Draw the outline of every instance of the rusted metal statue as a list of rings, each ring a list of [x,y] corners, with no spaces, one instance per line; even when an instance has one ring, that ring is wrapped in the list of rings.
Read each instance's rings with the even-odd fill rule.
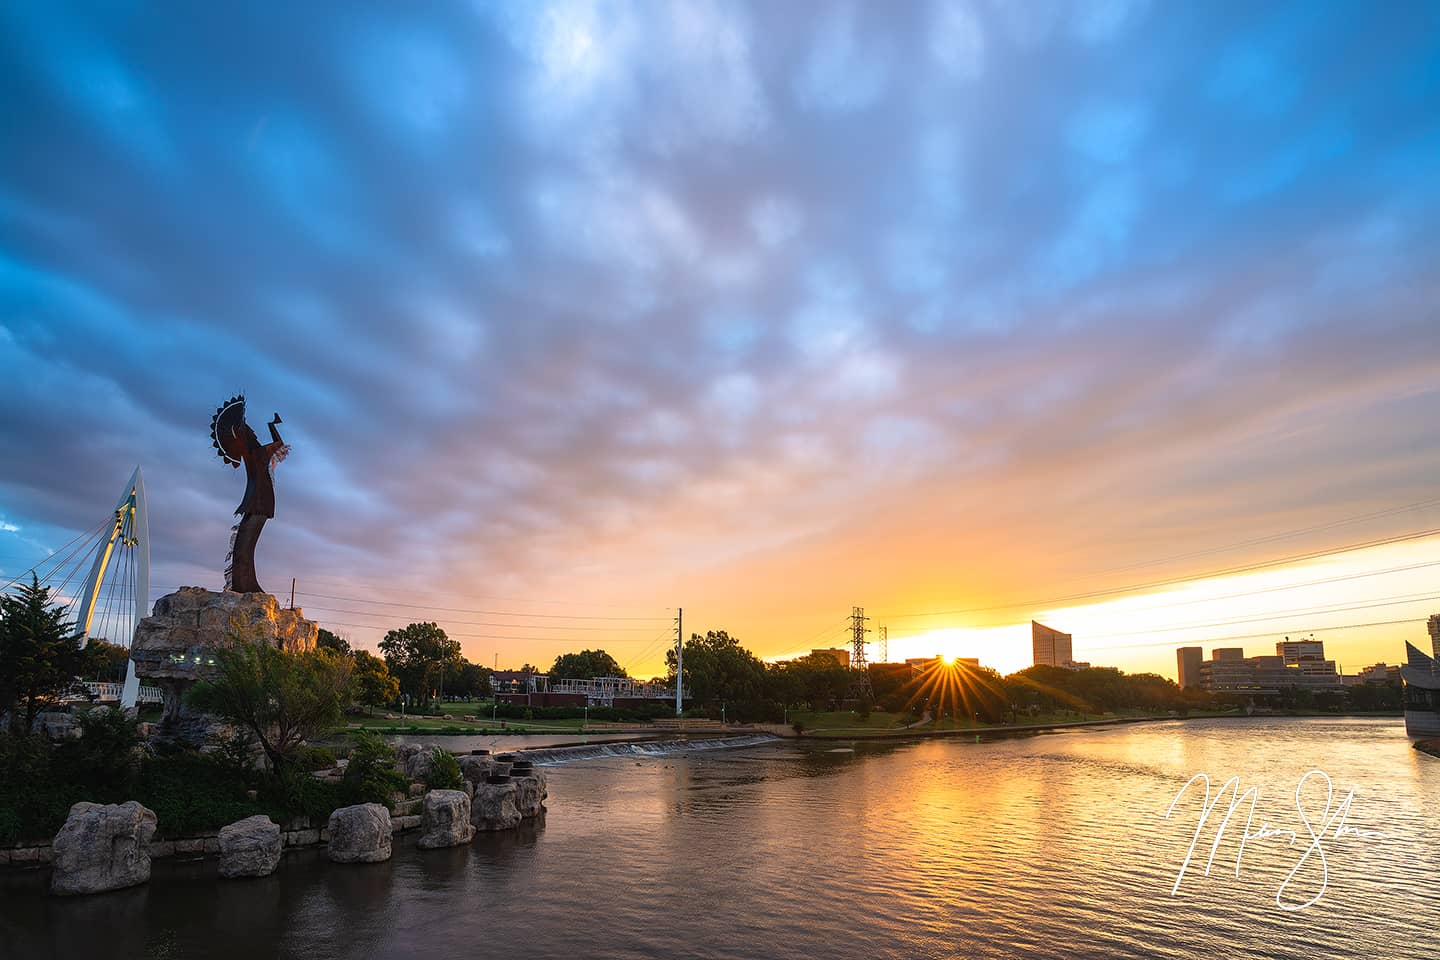
[[[274,516],[273,466],[283,460],[289,451],[275,427],[283,422],[277,412],[268,426],[272,441],[263,445],[245,420],[245,397],[239,394],[218,407],[211,423],[212,443],[221,459],[237,470],[243,462],[247,479],[244,497],[234,513],[241,518],[232,529],[230,551],[225,570],[225,589],[243,593],[263,592],[255,573],[254,556],[257,541],[266,520]]]

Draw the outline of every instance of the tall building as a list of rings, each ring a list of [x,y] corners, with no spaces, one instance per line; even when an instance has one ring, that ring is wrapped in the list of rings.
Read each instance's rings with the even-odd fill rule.
[[[841,648],[823,648],[821,649],[812,649],[810,656],[826,656],[835,660],[839,666],[848,668],[850,665],[851,653],[849,650]]]
[[[1072,636],[1053,629],[1032,620],[1033,664],[1066,667],[1072,662]]]
[[[1440,614],[1429,616],[1427,624],[1429,636],[1431,640],[1433,660],[1440,661]]]
[[[1179,685],[1182,688],[1200,687],[1202,683],[1201,678],[1201,666],[1203,662],[1203,649],[1197,646],[1192,647],[1182,647],[1177,649],[1177,658]]]
[[[1324,646],[1322,641],[1309,640],[1293,641],[1287,637],[1284,641],[1277,642],[1275,646],[1275,655],[1283,657],[1285,665],[1295,665],[1305,662],[1324,661]]]

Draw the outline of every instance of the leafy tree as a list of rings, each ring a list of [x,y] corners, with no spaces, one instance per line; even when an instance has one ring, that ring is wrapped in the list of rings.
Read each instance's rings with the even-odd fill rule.
[[[0,596],[0,709],[10,708],[12,732],[28,732],[41,709],[67,692],[75,685],[75,677],[89,673],[92,652],[82,645],[83,635],[65,618],[62,605],[52,603],[50,588],[39,584],[33,574],[31,584],[20,586],[18,595]]]
[[[846,697],[854,681],[853,672],[842,665],[831,656],[823,653],[813,653],[801,658],[773,666],[771,672],[788,698],[784,702],[788,704],[799,702],[806,704],[811,710],[826,710],[835,702]],[[777,684],[772,679],[771,688]]]
[[[86,645],[90,653],[90,661],[86,675],[102,681],[123,682],[126,676],[129,651],[127,647],[106,640],[91,637]]]
[[[402,629],[389,631],[379,644],[389,670],[398,680],[403,691],[409,693],[417,704],[428,703],[435,695],[449,666],[461,659],[460,642],[450,639],[435,622],[411,623]]]
[[[399,682],[392,676],[385,661],[364,650],[357,650],[352,653],[352,697],[353,701],[369,708],[391,704],[399,698],[400,692]]]
[[[596,649],[564,654],[557,657],[549,672],[550,679],[588,679],[604,676],[629,676],[614,658],[602,649]]]
[[[352,648],[347,638],[332,632],[322,627],[318,630],[317,646],[342,656],[346,656],[352,654]]]
[[[763,663],[724,631],[708,631],[703,637],[693,633],[684,650],[684,678],[685,694],[697,703],[746,702],[761,698],[765,687],[765,669]],[[667,682],[674,683],[676,662],[675,650],[667,651]]]
[[[284,776],[295,753],[305,740],[324,734],[339,721],[350,694],[352,661],[322,649],[293,654],[265,643],[241,643],[216,651],[216,677],[191,691],[191,702],[200,709],[215,713],[251,733],[259,742],[276,774]]]
[[[490,669],[462,658],[457,662],[452,662],[445,676],[445,690],[447,694],[472,699],[488,696],[491,692]]]

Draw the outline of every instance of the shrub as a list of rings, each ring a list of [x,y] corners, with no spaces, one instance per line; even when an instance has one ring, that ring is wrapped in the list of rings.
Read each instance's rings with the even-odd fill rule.
[[[327,748],[308,745],[303,745],[296,749],[294,756],[295,763],[301,770],[308,771],[326,770],[335,767],[337,760],[335,753]]]
[[[438,747],[433,750],[431,768],[425,783],[430,790],[439,789],[458,790],[463,788],[464,781],[456,757],[448,751]]]
[[[367,731],[361,731],[356,734],[343,780],[346,792],[354,803],[367,802],[383,803],[388,808],[393,807],[392,793],[405,790],[407,786],[406,778],[393,767],[395,750],[378,735]]]
[[[218,827],[261,812],[260,805],[245,796],[249,785],[245,778],[222,761],[193,751],[181,751],[168,755],[149,758],[141,764],[137,799],[157,814],[157,834],[170,837]]]

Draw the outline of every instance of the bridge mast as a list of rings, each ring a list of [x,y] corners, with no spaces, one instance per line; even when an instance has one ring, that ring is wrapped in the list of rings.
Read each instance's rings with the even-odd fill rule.
[[[78,630],[88,638],[101,586],[118,546],[133,550],[135,580],[133,593],[135,606],[131,637],[127,638],[126,645],[133,640],[133,628],[147,613],[149,585],[149,540],[145,490],[141,468],[137,466],[122,492],[114,513],[114,519],[104,542],[100,545],[79,597],[80,604],[75,621]],[[129,660],[121,700],[122,708],[133,708],[138,700],[139,684],[133,660]]]

